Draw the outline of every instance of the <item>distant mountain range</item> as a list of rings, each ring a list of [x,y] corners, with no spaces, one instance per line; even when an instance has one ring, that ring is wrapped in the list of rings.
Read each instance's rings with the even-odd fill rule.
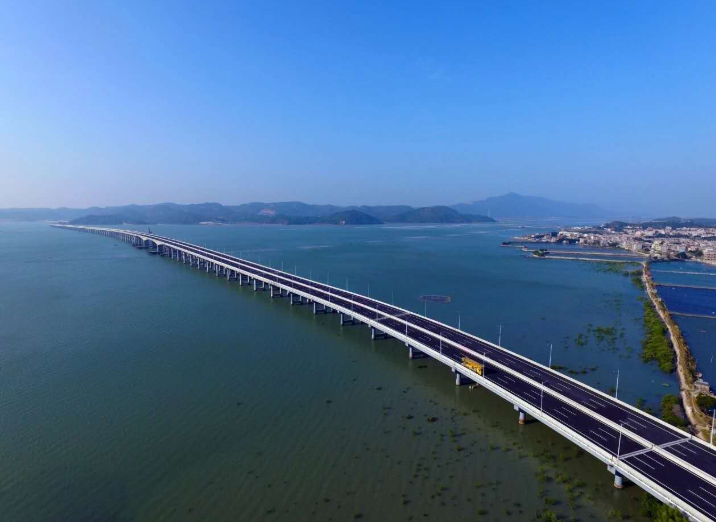
[[[512,192],[501,196],[491,197],[470,203],[460,203],[450,207],[464,214],[471,214],[488,215],[492,217],[499,218],[537,217],[543,218],[550,217],[575,218],[603,218],[610,215],[608,211],[596,205],[555,201],[547,198],[531,196],[523,196]]]
[[[226,206],[216,203],[181,205],[170,203],[151,205],[132,205],[121,207],[114,207],[82,209],[20,209],[0,210],[0,219],[68,221],[73,224],[84,225],[112,225],[125,224],[142,225],[159,223],[172,224],[225,224],[248,223],[292,225],[325,224],[348,225],[372,225],[392,222],[399,223],[461,223],[494,222],[490,217],[474,215],[464,215],[448,207],[442,206],[415,208],[408,206],[376,206],[342,207],[330,205],[311,205],[299,202],[279,202],[275,203],[253,203],[236,206]]]
[[[30,220],[67,221],[77,224],[111,225],[116,224],[152,224],[156,223],[179,224],[217,223],[302,224],[350,224],[409,223],[456,223],[489,222],[496,218],[539,217],[598,218],[608,216],[608,212],[595,205],[561,202],[543,198],[509,193],[504,195],[456,205],[415,208],[408,205],[360,206],[315,205],[296,201],[268,203],[256,202],[233,206],[214,203],[188,204],[163,203],[151,205],[131,205],[115,207],[93,207],[85,209],[60,208],[0,209],[0,220]]]

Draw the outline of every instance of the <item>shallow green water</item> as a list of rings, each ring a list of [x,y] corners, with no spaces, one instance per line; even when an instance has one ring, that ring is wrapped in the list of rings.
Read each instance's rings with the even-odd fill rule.
[[[166,259],[159,259],[108,238],[53,229],[43,224],[0,224],[0,407],[2,470],[0,474],[0,513],[11,521],[300,520],[432,520],[531,520],[547,499],[561,515],[602,521],[612,508],[638,518],[638,487],[616,491],[604,466],[536,422],[520,427],[511,406],[482,389],[456,388],[449,370],[427,359],[408,361],[405,346],[391,340],[372,342],[364,326],[339,327],[334,316],[313,316],[306,307],[295,307]],[[372,295],[421,312],[420,294],[449,295],[450,304],[428,303],[428,314],[467,330],[496,342],[500,323],[503,345],[546,363],[550,341],[554,344],[553,363],[574,369],[598,367],[576,377],[606,390],[614,384],[617,367],[621,373],[620,397],[633,402],[641,396],[654,405],[675,379],[638,360],[641,324],[639,292],[627,278],[598,272],[586,263],[532,260],[498,244],[520,231],[498,225],[446,227],[153,227],[154,231],[236,253],[341,286]],[[555,479],[559,473],[585,484],[573,489],[573,508],[565,484]],[[596,327],[615,326],[616,338],[597,340]],[[588,340],[581,346],[574,341],[580,333]],[[550,479],[539,479],[541,465]]]

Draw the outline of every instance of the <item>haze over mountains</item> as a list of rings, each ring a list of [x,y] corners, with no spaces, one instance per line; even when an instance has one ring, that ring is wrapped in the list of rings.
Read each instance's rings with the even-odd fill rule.
[[[439,206],[416,208],[407,205],[361,206],[315,205],[296,201],[268,203],[257,202],[238,205],[223,205],[218,203],[182,204],[166,203],[147,205],[131,205],[116,207],[93,207],[85,209],[58,208],[54,209],[0,209],[0,219],[68,221],[78,224],[111,225],[124,223],[143,224],[165,223],[170,224],[225,223],[300,224],[376,224],[392,222],[399,223],[455,223],[488,222],[496,218],[537,217],[600,218],[610,215],[607,211],[595,205],[560,202],[544,198],[509,193],[502,196],[448,206]]]
[[[501,196],[487,198],[483,200],[453,205],[452,208],[462,213],[469,214],[482,214],[502,218],[531,217],[593,218],[603,218],[610,214],[605,209],[593,204],[585,204],[555,201],[547,198],[532,196],[524,196],[511,192]]]

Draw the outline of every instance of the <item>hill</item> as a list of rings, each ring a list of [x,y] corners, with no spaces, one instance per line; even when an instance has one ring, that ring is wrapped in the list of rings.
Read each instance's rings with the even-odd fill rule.
[[[73,220],[69,222],[74,225],[122,225],[146,225],[146,222],[134,219],[128,216],[118,214],[96,215],[91,214]]]
[[[606,217],[610,213],[597,205],[564,202],[556,201],[546,198],[530,196],[524,196],[514,193],[509,193],[501,196],[493,197],[469,203],[462,203],[450,206],[455,210],[464,214],[477,214],[488,215],[498,218],[537,217],[595,218]]]
[[[277,215],[269,217],[261,221],[246,221],[249,222],[259,222],[269,224],[294,225],[328,224],[341,225],[368,225],[383,224],[381,221],[365,213],[355,210],[348,210],[346,211],[341,211],[322,216],[297,216]],[[255,218],[246,218],[250,220]]]
[[[443,206],[435,206],[431,207],[426,207],[410,210],[390,217],[385,221],[395,223],[463,223],[486,222],[494,222],[494,220],[485,216],[469,215],[464,215],[449,207]]]
[[[324,224],[347,225],[371,225],[382,224],[382,221],[366,213],[356,210],[345,210],[347,211],[342,211],[318,218],[315,223]]]

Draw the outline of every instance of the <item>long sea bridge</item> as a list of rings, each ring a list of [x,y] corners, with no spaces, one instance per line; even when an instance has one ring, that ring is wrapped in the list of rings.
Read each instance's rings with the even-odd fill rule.
[[[339,315],[341,324],[366,324],[373,339],[391,337],[404,342],[411,358],[429,356],[449,367],[454,374],[456,384],[477,383],[514,405],[520,423],[524,423],[527,414],[538,420],[603,462],[614,476],[614,486],[621,489],[626,478],[693,520],[716,521],[716,450],[705,442],[611,396],[520,355],[461,330],[387,303],[356,293],[193,244],[150,233],[101,227],[54,225],[60,228],[87,232],[119,239],[157,255],[165,256],[243,285],[253,286],[253,291],[269,291],[271,298],[286,297],[291,305],[307,304],[312,306],[313,313],[334,313]]]

